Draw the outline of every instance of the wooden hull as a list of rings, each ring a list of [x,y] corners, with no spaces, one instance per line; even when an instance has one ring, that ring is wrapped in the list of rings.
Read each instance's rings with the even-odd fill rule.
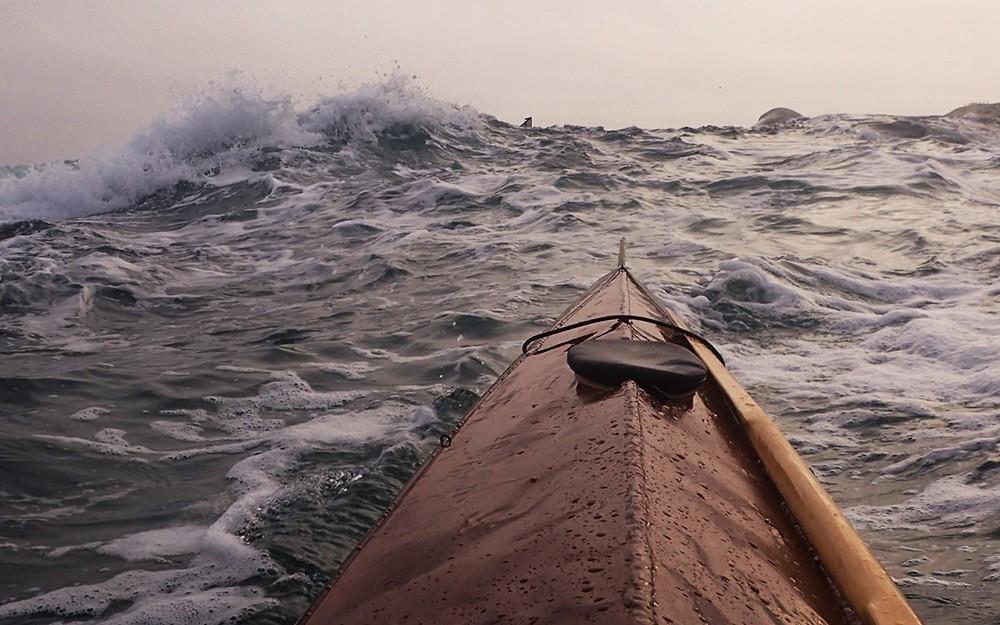
[[[513,363],[470,412],[448,448],[442,448],[409,484],[392,509],[345,564],[328,589],[299,621],[303,624],[526,624],[530,623],[839,624],[855,621],[879,625],[920,623],[887,576],[774,425],[707,349],[649,323],[617,324],[611,321],[550,337]],[[674,342],[693,348],[709,367],[709,378],[689,401],[658,399],[630,382],[605,392],[579,384],[566,362],[567,341],[596,331],[608,337]],[[677,323],[623,267],[603,277],[555,325],[560,326],[612,313],[649,316]]]

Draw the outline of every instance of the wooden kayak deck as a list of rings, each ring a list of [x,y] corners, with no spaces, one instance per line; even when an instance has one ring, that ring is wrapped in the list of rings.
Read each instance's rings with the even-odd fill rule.
[[[851,608],[832,585],[733,411],[733,401],[712,373],[689,402],[661,401],[629,382],[610,392],[579,385],[565,358],[569,341],[591,333],[638,340],[671,340],[686,345],[686,339],[648,323],[618,324],[611,321],[549,337],[516,361],[487,392],[452,439],[411,481],[393,508],[345,564],[328,589],[301,619],[300,624],[578,624],[843,624],[855,622],[918,623],[914,620],[877,621]],[[604,277],[556,323],[560,326],[611,313],[672,319],[623,268]]]

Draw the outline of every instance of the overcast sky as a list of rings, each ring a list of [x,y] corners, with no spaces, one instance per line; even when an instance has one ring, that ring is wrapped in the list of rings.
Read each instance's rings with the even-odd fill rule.
[[[713,124],[751,125],[769,107],[788,106],[808,115],[834,112],[916,114],[940,114],[971,101],[1000,101],[1000,1],[800,0],[522,1],[448,0],[421,2],[371,0],[225,1],[147,0],[0,0],[0,163],[22,163],[60,157],[76,157],[126,141],[134,132],[193,92],[237,69],[251,76],[271,94],[288,93],[305,102],[399,67],[438,98],[472,106],[512,123],[532,114],[537,124],[636,125],[647,127]]]

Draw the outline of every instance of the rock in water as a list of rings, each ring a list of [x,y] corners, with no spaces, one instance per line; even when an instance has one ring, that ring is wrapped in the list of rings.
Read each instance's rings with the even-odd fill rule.
[[[958,108],[946,114],[945,117],[955,119],[964,119],[977,122],[984,123],[1000,124],[1000,103],[973,103]]]
[[[757,122],[755,123],[755,127],[764,126],[777,125],[804,118],[804,116],[796,111],[785,107],[778,107],[770,110],[761,115]]]

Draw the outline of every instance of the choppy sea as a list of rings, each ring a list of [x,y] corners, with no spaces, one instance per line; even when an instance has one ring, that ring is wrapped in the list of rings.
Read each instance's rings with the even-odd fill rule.
[[[614,263],[618,238],[628,237],[634,270],[665,303],[718,345],[738,377],[779,422],[928,624],[997,624],[1000,617],[1000,112],[986,105],[928,117],[828,114],[764,126],[658,129],[558,126],[523,130],[466,107],[441,102],[404,77],[393,76],[305,107],[246,88],[219,88],[145,128],[119,149],[72,161],[0,167],[0,624],[292,623],[450,427],[515,357],[522,339],[542,329]]]

